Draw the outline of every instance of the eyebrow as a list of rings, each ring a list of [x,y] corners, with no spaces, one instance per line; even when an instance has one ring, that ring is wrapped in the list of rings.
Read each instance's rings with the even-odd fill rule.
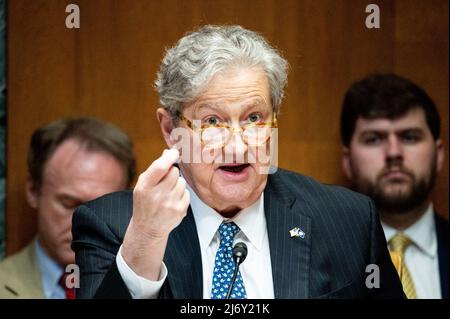
[[[424,132],[423,128],[417,127],[411,127],[409,128],[405,128],[397,130],[395,130],[395,134],[399,134],[410,133],[410,132],[415,133],[424,133]],[[373,128],[375,129],[368,129],[361,132],[361,135],[374,133],[377,134],[384,134],[388,133],[388,131],[384,129],[377,129]]]
[[[260,105],[267,106],[267,103],[261,98],[256,98],[247,102],[242,105],[242,111],[246,111],[252,107]],[[215,110],[219,112],[223,112],[223,108],[216,104],[206,103],[208,102],[200,104],[199,105],[196,109],[197,112],[205,108],[209,108],[213,110]]]

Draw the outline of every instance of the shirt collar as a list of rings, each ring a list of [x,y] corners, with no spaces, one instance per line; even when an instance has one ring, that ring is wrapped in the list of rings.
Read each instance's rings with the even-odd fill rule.
[[[46,253],[39,243],[39,240],[35,240],[35,248],[36,256],[39,267],[43,287],[45,294],[49,296],[53,295],[53,293],[62,289],[59,284],[59,281],[64,272],[63,268],[54,260]]]
[[[241,230],[248,240],[256,249],[261,250],[266,229],[266,222],[264,212],[264,193],[261,194],[257,201],[250,206],[242,210],[235,216],[234,221]]]
[[[220,225],[224,221],[234,221],[244,235],[255,248],[259,250],[261,249],[266,228],[266,222],[264,212],[264,207],[263,192],[257,201],[250,206],[241,210],[236,216],[228,220],[222,216],[212,208],[205,204],[192,189],[187,183],[187,188],[190,194],[190,203],[196,224],[199,236],[200,245],[203,250],[206,250],[211,243]]]
[[[435,232],[435,225],[433,209],[433,205],[430,204],[426,212],[415,223],[402,232],[409,237],[418,248],[430,256],[435,257],[437,253],[437,242]],[[394,235],[398,233],[398,230],[384,223],[382,223],[385,235],[388,242]]]

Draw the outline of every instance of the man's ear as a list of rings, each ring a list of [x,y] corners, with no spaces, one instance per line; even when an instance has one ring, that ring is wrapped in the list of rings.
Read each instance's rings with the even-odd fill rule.
[[[32,179],[28,174],[25,185],[25,191],[26,199],[28,203],[32,208],[37,209],[38,203],[38,198],[39,196],[37,188],[36,190],[35,184]]]
[[[157,111],[157,119],[158,119],[163,136],[169,149],[174,145],[174,143],[171,138],[171,133],[174,127],[172,117],[170,113],[166,110],[162,108],[158,108]]]
[[[445,149],[443,143],[441,139],[437,139],[435,143],[436,143],[436,166],[437,172],[440,172],[442,168],[444,162],[445,156]]]
[[[348,147],[344,146],[342,148],[342,154],[341,163],[342,169],[344,173],[349,180],[352,180],[353,176],[350,160],[350,150]]]

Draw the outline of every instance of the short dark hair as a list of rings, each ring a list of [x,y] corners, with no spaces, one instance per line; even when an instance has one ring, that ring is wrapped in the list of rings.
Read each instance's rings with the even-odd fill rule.
[[[395,119],[404,115],[412,109],[419,108],[423,110],[425,114],[427,124],[435,140],[439,139],[440,133],[440,117],[438,112],[434,103],[424,90],[409,80],[394,74],[372,74],[357,82],[353,83],[346,93],[343,102],[340,122],[341,138],[343,145],[349,146],[355,129],[357,119],[360,117],[367,119],[386,118],[391,119]]]
[[[127,134],[117,127],[109,123],[90,117],[80,117],[74,118],[70,117],[57,120],[35,130],[31,137],[27,159],[28,171],[33,182],[33,186],[38,190],[41,188],[43,180],[43,173],[46,163],[60,145],[65,141],[70,139],[74,139],[80,142],[82,146],[91,151],[101,151],[111,155],[121,163],[127,174],[127,187],[130,187],[136,172],[136,161],[133,152],[133,144]]]

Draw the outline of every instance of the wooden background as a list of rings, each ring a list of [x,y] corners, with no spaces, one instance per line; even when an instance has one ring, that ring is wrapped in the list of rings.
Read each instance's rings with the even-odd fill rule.
[[[339,113],[343,95],[350,84],[371,72],[395,72],[411,79],[426,89],[437,104],[443,120],[443,136],[448,150],[448,0],[357,1],[335,0],[199,0],[195,1],[165,0],[46,0],[15,0],[8,2],[8,113],[7,222],[6,226],[7,254],[15,252],[33,236],[35,229],[35,213],[28,208],[24,197],[25,163],[29,137],[36,127],[60,117],[70,115],[91,115],[113,122],[129,133],[135,142],[139,171],[144,170],[160,153],[164,146],[155,117],[159,99],[152,86],[165,47],[171,45],[187,31],[204,24],[238,24],[261,33],[284,53],[291,66],[286,98],[282,107],[279,134],[280,139],[279,160],[280,166],[312,176],[326,183],[346,184],[340,165]],[[434,193],[435,204],[441,215],[448,217],[448,157]],[[69,2],[78,4],[81,12],[81,29],[65,28],[66,6]],[[381,29],[366,29],[366,6],[370,3],[379,4],[381,11]]]

